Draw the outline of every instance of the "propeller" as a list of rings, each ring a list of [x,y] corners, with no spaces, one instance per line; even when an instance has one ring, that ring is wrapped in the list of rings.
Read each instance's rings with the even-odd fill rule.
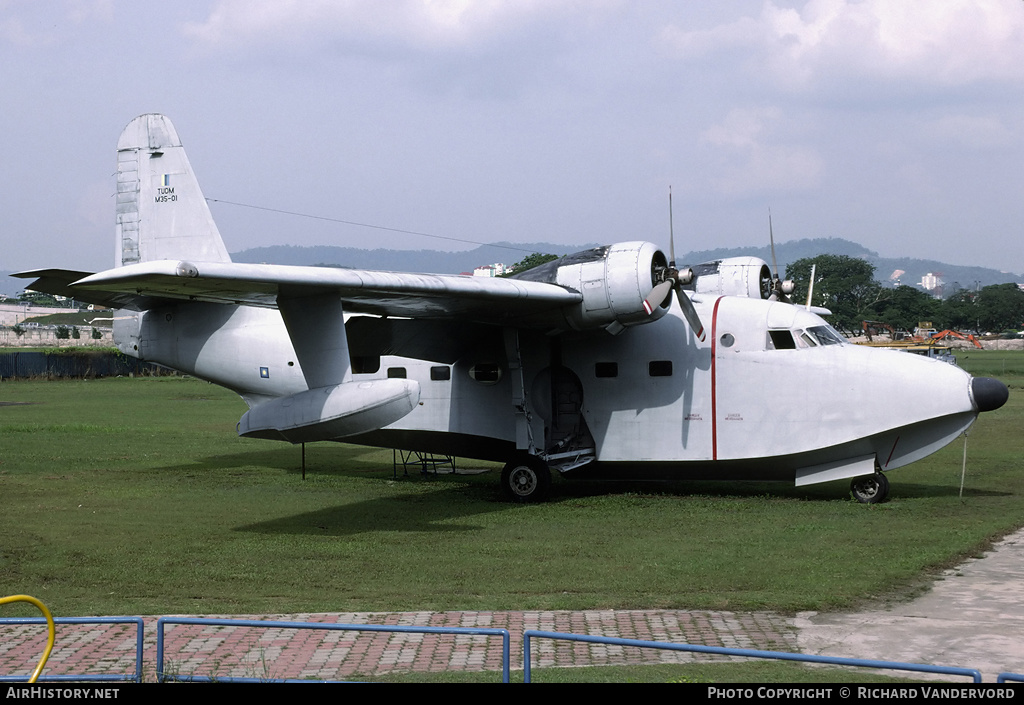
[[[779,301],[785,303],[791,303],[788,297],[795,289],[795,283],[791,280],[780,280],[775,251],[772,224],[771,213],[769,208],[769,219],[770,241],[772,260],[772,277],[770,293],[767,300],[774,301]]]
[[[654,309],[664,301],[671,291],[675,292],[676,297],[684,316],[697,338],[702,342],[705,338],[705,333],[703,325],[690,299],[682,290],[682,286],[691,282],[693,278],[693,272],[688,267],[681,271],[676,266],[674,248],[674,239],[672,211],[672,195],[670,186],[669,195],[670,223],[670,261],[667,268],[661,269],[657,274],[658,280],[644,301],[644,307],[648,314],[653,313]]]

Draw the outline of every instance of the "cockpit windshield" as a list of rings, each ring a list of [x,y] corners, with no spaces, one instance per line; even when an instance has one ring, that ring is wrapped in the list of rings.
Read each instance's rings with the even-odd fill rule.
[[[846,342],[842,335],[829,325],[811,326],[806,329],[787,329],[769,330],[766,344],[767,350],[779,350],[801,348],[810,348],[829,345],[840,345]]]
[[[827,325],[821,325],[808,328],[806,331],[819,345],[841,345],[846,342],[842,335],[838,333],[835,329]]]

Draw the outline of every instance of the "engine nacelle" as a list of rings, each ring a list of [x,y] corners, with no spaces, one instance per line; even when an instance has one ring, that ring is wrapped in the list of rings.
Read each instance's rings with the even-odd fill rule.
[[[671,301],[671,294],[656,305],[653,312],[649,314],[644,306],[644,301],[658,281],[659,273],[668,267],[664,254],[654,244],[647,242],[625,242],[576,253],[524,272],[516,278],[553,283],[582,293],[583,302],[551,314],[534,318],[532,322],[550,325],[554,328],[585,330],[603,328],[614,334],[620,332],[626,327],[658,320],[667,312]]]
[[[734,257],[700,264],[692,267],[694,278],[691,284],[683,287],[699,295],[720,296],[737,296],[766,299],[772,294],[772,275],[767,263],[757,257]]]
[[[420,394],[419,384],[413,379],[392,379],[348,382],[309,390],[260,403],[243,415],[238,426],[239,436],[289,441],[295,443],[336,439],[379,429],[404,417],[418,405]]]

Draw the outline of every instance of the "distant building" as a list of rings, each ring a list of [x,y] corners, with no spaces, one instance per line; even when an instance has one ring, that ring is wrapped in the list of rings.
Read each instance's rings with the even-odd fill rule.
[[[929,272],[922,277],[920,284],[921,287],[927,291],[934,294],[941,294],[942,289],[944,282],[939,278],[939,274]]]
[[[502,263],[496,263],[494,264],[481,266],[474,269],[473,276],[490,277],[500,276],[507,272],[507,267]]]

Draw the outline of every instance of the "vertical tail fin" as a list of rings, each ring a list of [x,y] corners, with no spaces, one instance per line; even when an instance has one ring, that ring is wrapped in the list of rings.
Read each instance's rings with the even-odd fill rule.
[[[202,262],[229,262],[230,258],[174,127],[168,118],[159,114],[146,114],[133,119],[125,128],[118,141],[117,202],[117,239],[116,266],[163,259],[187,259]]]

